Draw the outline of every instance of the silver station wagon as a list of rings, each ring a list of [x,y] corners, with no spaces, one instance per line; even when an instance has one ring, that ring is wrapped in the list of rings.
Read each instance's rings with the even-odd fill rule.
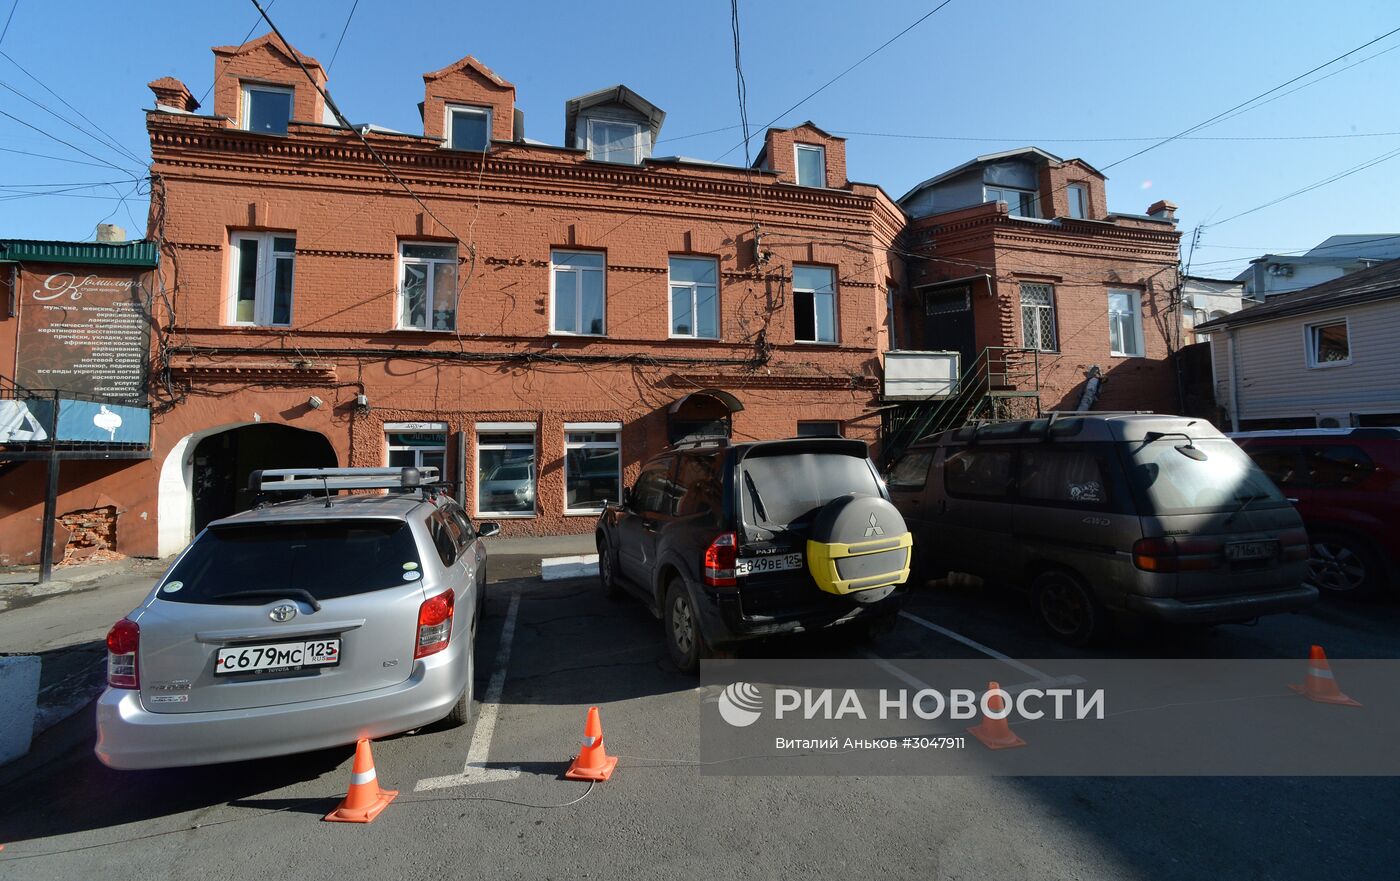
[[[110,768],[133,769],[208,764],[301,752],[402,732],[442,720],[465,724],[472,712],[474,636],[485,597],[486,553],[481,538],[499,531],[494,522],[474,526],[453,499],[427,483],[436,469],[300,469],[254,472],[254,491],[293,493],[303,497],[264,506],[211,523],[180,556],[139,607],[116,624],[108,635],[108,687],[97,703],[97,757]],[[390,488],[390,494],[334,495],[336,490]]]

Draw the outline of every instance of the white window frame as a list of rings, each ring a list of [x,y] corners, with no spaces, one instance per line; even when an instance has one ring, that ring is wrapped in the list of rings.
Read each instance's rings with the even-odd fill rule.
[[[593,161],[606,162],[610,164],[641,165],[642,153],[641,135],[642,129],[640,124],[624,120],[617,120],[589,117],[587,121],[586,129],[585,148],[587,158]],[[623,162],[616,159],[604,158],[600,155],[595,154],[594,146],[593,128],[595,124],[611,126],[626,126],[631,128],[634,134],[632,139],[633,143],[632,158],[631,162]],[[612,153],[613,157],[618,155],[617,151]]]
[[[586,249],[567,249],[557,248],[551,249],[550,258],[549,318],[549,334],[557,335],[593,337],[606,337],[608,320],[607,269],[607,255],[605,251]],[[583,332],[578,330],[561,330],[556,328],[556,276],[560,269],[580,275],[576,282],[574,327],[582,327],[582,317],[581,313],[583,297],[582,272],[598,272],[602,275],[603,311],[603,330],[596,334]],[[557,255],[583,253],[597,254],[603,257],[603,267],[578,266],[565,262],[561,263],[556,260]]]
[[[1341,317],[1307,323],[1303,324],[1303,335],[1306,364],[1309,369],[1323,369],[1346,366],[1352,364],[1354,359],[1351,336],[1349,315]],[[1348,355],[1347,360],[1320,362],[1317,357],[1318,353],[1313,333],[1314,329],[1328,326],[1339,324],[1345,325],[1347,339]]]
[[[1142,310],[1142,292],[1136,289],[1126,288],[1115,288],[1108,291],[1109,303],[1107,314],[1111,325],[1117,315],[1121,314],[1113,311],[1111,302],[1112,294],[1126,294],[1131,307],[1131,329],[1133,333],[1135,351],[1128,351],[1126,345],[1124,351],[1114,350],[1112,346],[1112,336],[1110,332],[1110,355],[1116,357],[1145,357],[1145,343],[1143,331]]]
[[[1039,195],[1035,190],[1030,190],[1014,187],[984,184],[984,202],[996,202],[1003,201],[1007,202],[1011,216],[1027,218],[1038,219],[1040,214]],[[1020,208],[1019,202],[1013,206],[1009,200],[1000,197],[994,198],[990,195],[993,190],[1003,193],[1012,192],[1030,196],[1031,213],[1021,214],[1016,213]]]
[[[538,493],[539,461],[538,426],[532,422],[518,423],[478,423],[474,426],[475,454],[473,491],[475,516],[496,519],[529,519],[538,516]],[[530,449],[533,454],[534,473],[533,484],[534,493],[531,512],[496,512],[481,510],[481,454],[483,450],[508,450],[512,449]],[[528,433],[532,436],[532,444],[514,443],[492,443],[486,439],[493,435]]]
[[[805,340],[796,337],[796,329],[794,321],[794,342],[798,344],[831,346],[840,344],[840,310],[837,271],[835,267],[818,264],[794,264],[792,288],[793,295],[799,291],[812,294],[813,314],[813,331],[815,336],[819,331],[820,323],[818,319],[817,307],[818,297],[815,289],[799,288],[796,282],[796,268],[813,268],[825,270],[831,274],[832,330],[833,339],[829,340],[815,339]],[[793,305],[796,308],[794,295]]]
[[[450,431],[447,422],[423,423],[384,423],[383,428],[385,439],[385,467],[392,467],[390,461],[393,452],[411,452],[415,453],[413,467],[420,468],[424,467],[422,457],[423,452],[441,452],[443,459],[443,473],[438,475],[440,480],[446,480],[447,454],[447,441]],[[444,439],[441,447],[405,446],[390,444],[389,439],[390,434],[442,434]]]
[[[433,327],[433,306],[437,296],[435,264],[449,264],[454,265],[454,275],[460,268],[456,244],[437,241],[401,240],[398,244],[396,266],[395,327],[399,330],[419,332],[456,333],[458,323],[457,308],[458,283],[454,282],[453,297],[454,301],[453,328],[441,329]],[[427,274],[427,300],[425,316],[425,326],[419,327],[404,324],[404,268],[406,264],[426,265],[430,268]],[[415,245],[441,247],[451,247],[455,250],[453,258],[404,257],[405,247]]]
[[[1071,184],[1067,186],[1067,191],[1070,195],[1067,207],[1070,219],[1087,219],[1089,207],[1088,190],[1084,184]],[[1075,214],[1075,200],[1072,196],[1076,193],[1080,194],[1079,205],[1080,213]]]
[[[800,143],[795,143],[794,148],[794,178],[799,186],[825,188],[827,173],[825,146]],[[820,168],[821,180],[816,183],[804,183],[801,178],[801,166],[800,157],[803,150],[816,152],[820,159]]]
[[[487,152],[490,148],[492,140],[493,124],[493,115],[492,108],[478,105],[452,104],[446,104],[444,111],[444,147],[462,152]],[[457,148],[452,146],[454,130],[455,117],[456,113],[484,116],[486,124],[486,137],[485,142],[480,150],[469,148]]]
[[[716,340],[721,338],[719,286],[719,261],[712,257],[680,254],[668,255],[668,284],[667,295],[668,317],[668,338],[681,339],[697,339]],[[673,259],[704,260],[713,263],[715,270],[715,285],[705,285],[695,282],[678,282],[671,278],[670,263]],[[715,306],[715,334],[711,336],[701,336],[698,332],[698,320],[694,320],[698,313],[699,289],[703,287],[713,287],[715,292],[714,300]],[[692,333],[686,334],[675,333],[672,290],[677,287],[690,289],[692,324]]]
[[[1022,346],[1026,348],[1044,352],[1058,352],[1057,292],[1054,284],[1048,282],[1022,281],[1018,283],[1018,299],[1020,303],[1021,313]],[[1050,320],[1051,346],[1032,345],[1030,341],[1026,339],[1026,327],[1025,312],[1027,308],[1048,311]],[[1026,286],[1042,286],[1048,288],[1050,301],[1048,304],[1026,304],[1024,294]]]
[[[291,327],[295,306],[295,285],[296,271],[295,244],[291,252],[275,250],[274,239],[289,238],[295,241],[295,232],[234,232],[231,237],[230,277],[228,287],[227,323],[234,326],[253,327],[259,326],[278,327]],[[255,275],[254,317],[252,321],[237,320],[238,286],[242,257],[240,245],[242,241],[254,241],[258,243],[258,254]],[[288,321],[284,323],[273,323],[276,277],[275,266],[269,266],[269,261],[280,257],[290,257],[292,264],[292,287]]]
[[[603,449],[616,450],[618,454],[618,461],[616,493],[610,501],[617,502],[621,501],[622,483],[621,438],[622,426],[621,422],[597,422],[593,423],[564,423],[564,515],[569,516],[596,516],[604,509],[600,507],[571,508],[568,504],[569,470],[569,451],[579,449]],[[571,432],[613,432],[616,439],[612,442],[573,442],[568,439]]]
[[[242,82],[240,96],[241,129],[251,131],[251,92],[256,91],[285,94],[289,96],[288,125],[295,117],[295,91],[294,87],[260,83],[256,82]]]

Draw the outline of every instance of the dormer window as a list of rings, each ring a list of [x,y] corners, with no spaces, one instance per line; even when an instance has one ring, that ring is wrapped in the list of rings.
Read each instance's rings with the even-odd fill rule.
[[[250,131],[283,135],[287,133],[292,111],[294,89],[287,87],[253,84],[244,84],[242,88],[242,127]]]
[[[1036,194],[1032,191],[1000,187],[986,186],[985,191],[984,202],[1004,202],[1008,203],[1010,216],[1035,218],[1039,217]]]
[[[491,135],[491,109],[483,107],[463,106],[448,106],[447,111],[447,145],[450,149],[483,152],[488,149]]]
[[[816,187],[826,187],[826,164],[824,147],[804,144],[796,144],[795,148],[796,172],[797,183],[801,186]]]
[[[1087,207],[1088,201],[1086,188],[1082,185],[1069,185],[1067,189],[1069,218],[1082,219],[1087,217],[1088,211]]]
[[[587,119],[587,157],[592,160],[622,164],[636,165],[641,163],[641,145],[640,126],[632,123],[594,119]]]

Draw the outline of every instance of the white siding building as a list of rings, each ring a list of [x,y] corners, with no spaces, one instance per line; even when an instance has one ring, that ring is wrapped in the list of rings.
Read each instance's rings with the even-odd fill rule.
[[[1209,333],[1217,404],[1226,411],[1233,430],[1376,425],[1400,425],[1400,259],[1303,290],[1270,298],[1268,303],[1199,325],[1196,331]]]

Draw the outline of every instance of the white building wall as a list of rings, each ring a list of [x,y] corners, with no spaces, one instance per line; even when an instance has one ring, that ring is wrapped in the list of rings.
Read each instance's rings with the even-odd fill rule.
[[[1230,357],[1227,337],[1234,335],[1239,417],[1240,421],[1329,416],[1347,417],[1352,414],[1400,413],[1400,299],[1395,299],[1246,325],[1212,335],[1211,345],[1215,357],[1217,400],[1223,407],[1230,407],[1229,367]],[[1348,319],[1351,364],[1313,368],[1308,367],[1304,327],[1341,318]]]

